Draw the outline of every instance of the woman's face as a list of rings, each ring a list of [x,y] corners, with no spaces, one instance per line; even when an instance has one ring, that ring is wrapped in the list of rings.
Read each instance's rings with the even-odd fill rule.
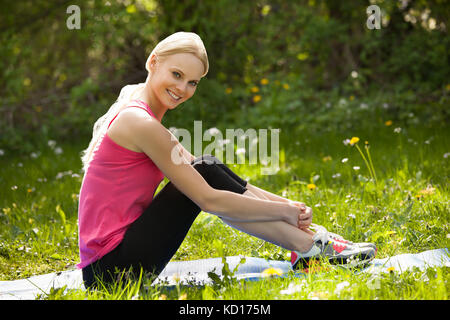
[[[152,93],[151,95],[154,99],[153,103],[157,103],[169,109],[172,109],[191,98],[195,92],[204,70],[202,62],[195,55],[188,53],[180,53],[165,57],[159,60],[150,59],[150,70],[151,72],[150,85]]]

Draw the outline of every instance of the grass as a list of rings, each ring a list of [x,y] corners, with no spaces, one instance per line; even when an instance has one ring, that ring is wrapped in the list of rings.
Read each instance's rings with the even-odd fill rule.
[[[381,125],[375,129],[366,128],[338,133],[330,132],[300,132],[293,129],[282,133],[281,148],[286,156],[277,175],[260,176],[260,167],[252,165],[230,165],[236,172],[258,186],[291,199],[305,202],[314,209],[314,222],[355,241],[372,241],[379,247],[377,259],[404,253],[415,253],[431,249],[450,247],[449,212],[449,155],[448,128],[404,128],[394,131],[394,126]],[[12,280],[72,268],[78,261],[77,212],[78,195],[81,179],[79,153],[86,145],[49,143],[28,156],[0,155],[0,280]],[[153,286],[144,278],[143,283],[125,282],[115,287],[95,292],[58,289],[38,297],[42,299],[288,299],[448,299],[449,279],[448,266],[400,273],[395,270],[378,275],[360,274],[340,269],[330,268],[325,272],[311,270],[303,279],[292,275],[256,282],[231,282],[204,286],[176,286],[172,288]],[[224,225],[216,216],[201,212],[173,260],[187,260],[234,255],[243,255],[273,259],[289,259],[287,251]],[[362,150],[368,140],[371,159],[377,180],[371,179],[371,172],[355,146],[345,145],[342,141],[359,136]]]

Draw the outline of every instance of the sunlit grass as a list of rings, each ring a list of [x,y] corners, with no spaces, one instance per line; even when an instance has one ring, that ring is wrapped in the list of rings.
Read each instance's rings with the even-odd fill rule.
[[[448,129],[424,129],[418,128],[397,130],[387,126],[375,130],[360,130],[354,132],[306,134],[295,131],[285,132],[280,145],[286,155],[276,175],[260,175],[261,167],[256,165],[229,165],[232,169],[255,185],[291,199],[305,202],[314,209],[314,222],[353,241],[371,241],[378,245],[378,258],[404,253],[415,253],[431,249],[449,247],[449,156]],[[27,156],[16,156],[5,153],[0,156],[0,181],[1,185],[0,210],[0,280],[12,280],[50,272],[66,270],[78,262],[77,214],[78,195],[81,179],[79,152],[86,146],[78,145],[50,143]],[[448,266],[424,271],[417,270],[401,273],[390,270],[376,278],[368,274],[359,274],[337,269],[326,272],[309,273],[304,279],[288,275],[284,278],[267,279],[257,282],[236,283],[231,286],[190,287],[181,285],[171,289],[151,285],[143,278],[143,287],[132,283],[125,283],[113,289],[89,293],[73,290],[58,290],[40,298],[67,299],[186,299],[447,299],[449,284]],[[236,255],[243,255],[288,261],[290,252],[228,227],[217,217],[202,212],[196,220],[173,260],[187,260]],[[343,142],[351,137],[359,137],[361,141],[369,141],[371,161],[366,164],[359,151]],[[376,281],[375,287],[367,284]],[[376,182],[371,167],[377,178]]]

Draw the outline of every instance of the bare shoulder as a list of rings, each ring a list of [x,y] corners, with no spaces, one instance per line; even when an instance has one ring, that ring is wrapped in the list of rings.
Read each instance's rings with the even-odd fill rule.
[[[119,145],[130,150],[137,152],[144,152],[135,142],[136,136],[142,133],[142,130],[149,130],[155,133],[165,131],[167,131],[162,124],[148,114],[148,112],[140,108],[126,108],[120,112],[107,131],[110,138]]]

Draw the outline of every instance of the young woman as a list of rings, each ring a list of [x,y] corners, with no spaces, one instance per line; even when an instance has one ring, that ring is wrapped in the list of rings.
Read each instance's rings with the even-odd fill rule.
[[[77,266],[82,269],[85,287],[95,287],[97,277],[108,283],[115,281],[119,271],[129,270],[136,275],[143,271],[158,275],[164,268],[179,247],[195,219],[201,210],[219,216],[226,224],[292,251],[292,263],[294,267],[300,262],[314,258],[325,257],[334,262],[345,262],[351,255],[367,261],[373,258],[375,251],[372,244],[353,244],[322,228],[316,234],[309,229],[312,223],[312,209],[303,203],[283,198],[252,185],[239,177],[215,157],[207,155],[197,158],[190,154],[160,122],[167,110],[172,110],[193,96],[202,78],[207,74],[209,66],[206,50],[199,36],[188,32],[177,32],[160,42],[150,54],[145,66],[149,74],[144,83],[124,87],[115,103],[94,125],[93,137],[82,158],[85,172],[80,192],[79,205],[79,236],[80,262]],[[154,193],[164,176],[168,178],[168,183],[154,198]],[[172,155],[177,154],[177,161],[173,161]]]

